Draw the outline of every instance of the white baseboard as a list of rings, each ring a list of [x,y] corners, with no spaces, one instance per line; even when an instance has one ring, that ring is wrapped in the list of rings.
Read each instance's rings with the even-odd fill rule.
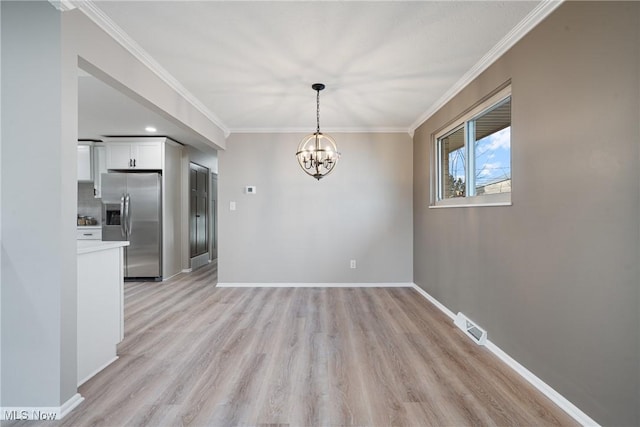
[[[115,361],[120,357],[116,356],[115,357],[111,359],[103,365],[78,382],[77,385],[78,387],[87,381]]]
[[[452,320],[455,320],[456,316],[454,313],[436,299],[429,294],[421,288],[415,284],[412,284],[412,288],[416,290],[420,294],[439,309],[445,314]]]
[[[197,256],[190,259],[190,266],[192,270],[196,270],[201,267],[208,264],[209,262],[209,253],[207,252],[205,253]]]
[[[555,390],[522,365],[512,358],[488,339],[485,346],[502,361],[509,366],[521,376],[546,396],[583,426],[599,426],[599,424]]]
[[[486,348],[543,394],[583,426],[599,426],[599,424],[555,390],[518,362],[489,340],[487,339],[485,344]],[[415,290],[449,317],[455,321],[455,314],[436,299],[417,285],[411,284]]]
[[[171,279],[177,276],[182,273],[184,272],[182,271],[180,271],[167,277],[163,277],[162,280],[163,282]]]
[[[309,288],[313,287],[322,288],[363,288],[386,287],[413,287],[413,283],[218,283],[216,287],[221,287],[232,288],[236,287],[243,288],[277,288],[281,287],[302,288]]]
[[[78,393],[77,393],[59,407],[0,407],[0,421],[25,420],[38,420],[47,421],[60,420],[63,418],[83,401],[85,399]]]
[[[187,269],[183,269],[182,272],[183,273],[190,273],[194,270],[191,268],[185,268]]]
[[[77,393],[73,396],[62,405],[61,404],[59,415],[61,420],[64,417],[79,405],[84,399],[79,393]]]

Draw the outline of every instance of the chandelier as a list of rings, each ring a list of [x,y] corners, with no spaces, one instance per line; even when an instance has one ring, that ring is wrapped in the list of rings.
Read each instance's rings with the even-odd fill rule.
[[[341,155],[337,150],[337,145],[332,137],[320,132],[319,116],[320,102],[320,91],[324,89],[325,85],[321,83],[314,83],[311,88],[317,92],[316,108],[317,107],[316,113],[317,123],[316,132],[305,137],[298,146],[298,150],[296,156],[301,167],[307,174],[319,180],[330,173],[334,168]]]

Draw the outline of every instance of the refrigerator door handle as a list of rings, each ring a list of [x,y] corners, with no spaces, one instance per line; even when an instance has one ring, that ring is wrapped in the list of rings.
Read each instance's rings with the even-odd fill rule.
[[[126,220],[126,209],[125,200],[125,196],[124,193],[121,197],[120,202],[120,221],[122,237],[125,238],[127,237]]]
[[[132,224],[131,217],[130,196],[127,192],[125,199],[126,215],[125,217],[127,233],[127,240],[129,240],[131,233]]]

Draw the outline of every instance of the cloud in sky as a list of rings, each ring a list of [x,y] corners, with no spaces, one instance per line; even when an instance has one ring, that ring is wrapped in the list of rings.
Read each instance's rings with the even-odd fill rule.
[[[476,151],[476,179],[480,182],[490,182],[499,179],[504,179],[510,177],[510,126],[484,138],[477,142]]]
[[[487,177],[494,176],[497,170],[501,169],[501,163],[499,162],[496,162],[492,163],[485,163],[483,164],[481,169],[478,173],[479,178],[480,177]]]
[[[483,141],[483,148],[489,151],[493,151],[499,149],[510,149],[510,126],[496,133],[492,134],[485,138],[486,142]]]

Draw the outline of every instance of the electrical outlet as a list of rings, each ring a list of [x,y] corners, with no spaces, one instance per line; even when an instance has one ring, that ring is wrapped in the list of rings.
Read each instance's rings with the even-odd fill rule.
[[[356,265],[356,260],[351,260],[350,263],[350,267],[351,269],[355,269],[357,268]]]
[[[230,212],[231,211],[235,211],[236,209],[236,203],[235,201],[231,201],[229,205]]]

